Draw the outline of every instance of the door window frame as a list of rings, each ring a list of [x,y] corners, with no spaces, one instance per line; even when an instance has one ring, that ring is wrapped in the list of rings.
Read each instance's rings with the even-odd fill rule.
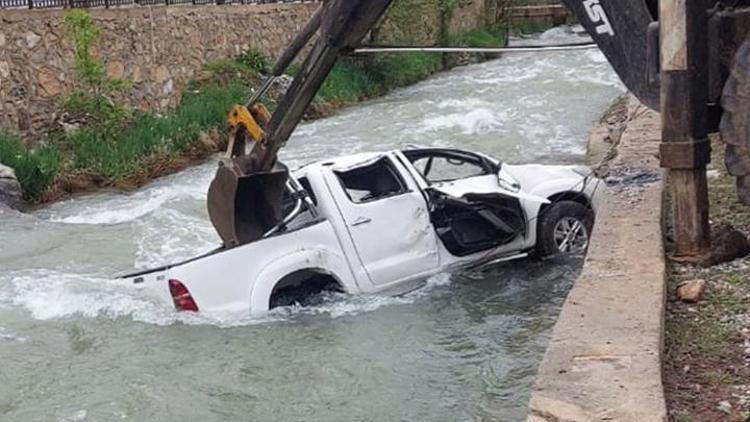
[[[412,192],[405,180],[402,177],[395,164],[389,156],[384,156],[373,162],[362,166],[349,169],[344,171],[332,170],[333,175],[336,177],[342,190],[346,196],[353,205],[363,205],[398,196],[410,193]],[[365,200],[355,200],[351,195],[341,176],[342,173],[346,173],[361,170],[378,165],[384,161],[389,173],[396,181],[399,185],[400,189],[387,195],[372,198]]]
[[[501,165],[494,163],[484,156],[470,152],[461,150],[436,148],[429,148],[425,149],[403,150],[402,153],[407,159],[416,171],[429,186],[438,183],[445,183],[493,174],[498,174],[501,169]],[[427,158],[429,160],[437,157],[448,159],[459,159],[471,164],[479,166],[485,173],[470,176],[450,179],[431,181],[426,174],[425,176],[415,164],[416,161]]]

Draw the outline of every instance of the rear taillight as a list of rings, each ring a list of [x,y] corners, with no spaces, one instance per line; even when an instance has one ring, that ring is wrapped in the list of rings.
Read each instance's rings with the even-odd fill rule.
[[[176,308],[181,311],[188,311],[197,312],[199,309],[185,285],[178,280],[172,279],[169,282],[169,289]]]

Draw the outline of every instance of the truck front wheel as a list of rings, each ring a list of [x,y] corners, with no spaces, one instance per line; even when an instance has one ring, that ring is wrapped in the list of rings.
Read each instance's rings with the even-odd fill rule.
[[[592,210],[584,205],[574,201],[561,201],[541,210],[539,218],[536,250],[539,256],[544,257],[558,254],[575,255],[580,255],[586,252],[593,226],[594,218]]]

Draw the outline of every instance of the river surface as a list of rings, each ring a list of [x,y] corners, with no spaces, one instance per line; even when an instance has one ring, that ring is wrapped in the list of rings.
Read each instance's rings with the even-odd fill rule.
[[[508,263],[480,271],[442,274],[428,280],[425,287],[402,297],[349,297],[340,294],[321,297],[319,304],[308,308],[281,308],[258,320],[243,315],[183,315],[112,279],[112,275],[187,258],[217,246],[218,240],[206,218],[205,193],[216,164],[211,162],[162,179],[129,196],[105,192],[58,203],[30,214],[0,212],[0,421],[232,421],[523,421],[530,388],[560,306],[580,266],[580,260]],[[589,50],[508,55],[485,63],[458,68],[388,96],[349,109],[332,118],[301,125],[282,156],[293,165],[333,155],[394,148],[410,144],[452,146],[482,151],[508,162],[581,163],[587,133],[601,111],[624,89],[599,51]],[[577,37],[556,28],[535,41],[569,42]]]

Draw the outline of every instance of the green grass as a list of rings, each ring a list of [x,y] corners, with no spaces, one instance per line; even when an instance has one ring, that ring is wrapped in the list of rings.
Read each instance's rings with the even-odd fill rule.
[[[412,53],[385,54],[377,57],[373,72],[381,78],[379,79],[386,90],[398,87],[402,87],[422,80],[439,71],[443,68],[442,56],[440,54],[421,52],[416,52]]]
[[[483,48],[500,47],[505,46],[507,42],[506,31],[502,30],[488,31],[490,30],[473,30],[458,36],[452,37],[449,41],[452,46],[468,47],[475,48]]]
[[[363,99],[377,95],[381,92],[378,82],[360,61],[351,59],[342,59],[335,65],[318,92],[316,100],[339,105],[353,103]]]
[[[23,189],[25,199],[33,201],[39,197],[52,183],[62,168],[63,164],[63,154],[54,146],[44,146],[32,149],[25,147],[19,139],[11,135],[0,132],[0,162],[15,169],[16,175]]]
[[[100,125],[85,126],[69,135],[56,145],[30,149],[25,146],[15,137],[0,133],[0,162],[14,168],[24,191],[25,199],[32,202],[38,200],[53,183],[63,170],[81,170],[95,173],[114,183],[135,174],[141,174],[147,171],[147,158],[157,154],[178,154],[186,152],[195,145],[203,132],[223,127],[228,112],[232,105],[242,101],[247,96],[247,88],[242,84],[209,85],[197,92],[186,93],[180,106],[163,118],[145,113],[136,115],[127,121],[110,122]]]
[[[242,84],[231,84],[226,86],[218,85],[210,85],[195,93],[191,92],[186,93],[180,106],[167,116],[159,117],[149,114],[138,114],[129,126],[120,133],[115,133],[95,127],[81,129],[68,138],[74,168],[92,170],[111,180],[116,181],[146,170],[144,159],[154,154],[167,153],[182,153],[190,149],[200,137],[201,133],[210,129],[217,129],[223,126],[228,112],[232,105],[242,101],[247,96],[247,90]]]
[[[403,53],[385,54],[373,57],[353,58],[344,58],[337,63],[323,84],[316,97],[316,101],[340,106],[357,102],[367,98],[385,94],[393,89],[411,84],[424,79],[442,69],[442,58],[439,54],[415,52],[416,53]]]

